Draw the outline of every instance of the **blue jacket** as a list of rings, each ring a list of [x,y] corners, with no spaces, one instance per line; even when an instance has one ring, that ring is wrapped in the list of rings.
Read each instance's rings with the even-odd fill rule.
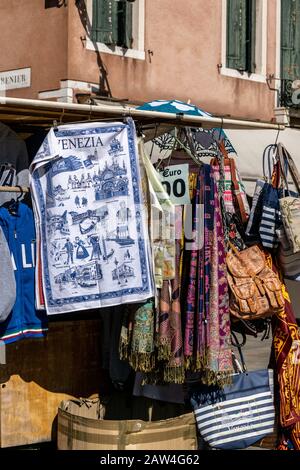
[[[0,324],[0,339],[8,344],[24,338],[39,338],[45,336],[47,329],[47,316],[45,311],[38,311],[35,307],[35,259],[36,255],[34,219],[32,210],[25,203],[18,203],[16,215],[12,215],[6,207],[0,207],[0,225],[10,248],[15,275],[16,283],[16,301],[12,311],[6,320]]]

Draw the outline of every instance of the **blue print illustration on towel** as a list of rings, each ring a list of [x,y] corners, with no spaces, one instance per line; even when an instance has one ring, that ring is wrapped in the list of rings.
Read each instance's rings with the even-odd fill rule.
[[[88,124],[73,126],[63,126],[48,136],[47,145],[54,157],[47,157],[43,163],[39,156],[32,172],[33,192],[42,223],[40,227],[41,231],[43,266],[43,280],[48,313],[57,313],[120,304],[125,302],[145,300],[153,295],[153,285],[146,224],[141,201],[141,193],[139,171],[137,161],[134,124],[130,123],[113,125]]]

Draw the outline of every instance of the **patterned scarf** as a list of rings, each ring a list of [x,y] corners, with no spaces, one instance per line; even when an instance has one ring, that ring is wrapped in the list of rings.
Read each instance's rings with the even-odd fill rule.
[[[198,294],[199,290],[198,281],[201,277],[198,273],[198,256],[199,254],[196,245],[190,250],[186,250],[183,255],[184,259],[183,264],[183,280],[185,280],[182,291],[183,293],[182,298],[183,310],[185,313],[184,324],[185,322],[184,345],[184,353],[186,369],[192,369],[194,365],[194,361],[195,341],[194,334],[196,319],[196,306],[198,299]],[[192,201],[192,233],[195,234],[200,225],[199,214],[197,208],[200,204],[200,175],[194,181],[195,186]]]
[[[158,318],[159,318],[157,343],[157,347],[158,361],[166,361],[170,359],[171,353],[171,340],[170,317],[170,308],[171,302],[170,297],[169,280],[163,280],[163,284],[160,292],[159,299]]]
[[[127,306],[121,331],[119,351],[120,355],[120,359],[128,361],[131,366],[135,371],[148,372],[152,371],[155,366],[154,331],[155,320],[154,317],[155,311],[153,298],[145,303],[136,305],[132,304]]]
[[[185,378],[184,370],[183,349],[182,329],[181,322],[180,286],[180,280],[179,273],[181,248],[180,247],[180,241],[176,240],[176,260],[175,279],[170,281],[171,291],[171,299],[169,319],[170,323],[171,351],[170,357],[168,362],[164,367],[164,381],[167,383],[183,383]]]
[[[221,376],[232,371],[232,354],[229,340],[230,336],[229,291],[228,290],[226,260],[224,237],[222,217],[219,198],[214,183],[214,195],[215,211],[213,237],[212,243],[211,262],[210,302],[210,323],[209,338],[208,361],[208,369],[215,374],[220,370]]]
[[[226,271],[224,237],[217,185],[213,177],[211,167],[207,165],[203,165],[199,173],[194,201],[193,230],[203,231],[199,223],[199,215],[196,209],[197,204],[203,204],[204,233],[203,248],[190,250],[190,266],[187,293],[185,324],[184,351],[186,368],[202,372],[202,381],[209,384],[216,383],[225,383],[232,370],[231,350],[229,345],[230,333],[230,325],[228,303],[228,291]]]
[[[300,335],[291,304],[287,291],[283,287],[283,292],[285,299],[285,308],[279,313],[273,316],[273,343],[279,387],[280,399],[280,423],[283,428],[289,428],[288,430],[295,449],[300,451]]]

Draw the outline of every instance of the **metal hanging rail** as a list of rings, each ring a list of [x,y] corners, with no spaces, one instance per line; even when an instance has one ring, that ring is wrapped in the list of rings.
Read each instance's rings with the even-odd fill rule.
[[[0,97],[0,122],[2,119],[3,115],[14,116],[14,120],[24,124],[31,119],[38,123],[39,120],[44,123],[56,119],[62,124],[81,119],[110,118],[120,119],[130,116],[136,121],[143,123],[157,122],[168,124],[176,124],[180,126],[190,126],[206,128],[220,127],[226,129],[256,129],[281,130],[285,129],[285,125],[266,122],[234,119],[218,117],[194,116],[178,113],[163,113],[155,111],[146,111],[123,105],[106,105],[101,104],[97,105],[65,103],[39,100],[15,98],[11,97]]]

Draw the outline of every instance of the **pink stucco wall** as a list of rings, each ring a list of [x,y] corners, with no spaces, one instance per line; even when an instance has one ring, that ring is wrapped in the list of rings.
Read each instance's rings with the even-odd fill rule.
[[[32,83],[31,88],[7,91],[8,96],[28,98],[37,98],[39,91],[58,88],[60,79],[64,78],[67,74],[67,8],[51,8],[45,9],[45,0],[0,0],[0,28],[2,40],[0,51],[0,72],[8,70],[26,67],[31,67]]]
[[[196,104],[213,113],[256,119],[272,120],[275,100],[274,92],[269,91],[266,84],[223,76],[219,73],[217,65],[221,63],[221,20],[222,0],[146,0],[145,23],[145,42],[146,60],[138,60],[101,53],[101,59],[107,71],[109,84],[114,97],[143,101],[175,98],[186,101],[189,99]],[[8,1],[0,0],[0,27],[5,39],[1,51],[0,70],[28,66],[32,66],[32,89],[9,92],[9,96],[37,97],[37,91],[59,88],[59,79],[65,79],[95,82],[99,82],[99,69],[97,63],[97,53],[86,49],[82,40],[85,32],[74,1],[68,1],[68,7],[44,9],[44,0],[12,0]],[[267,73],[275,73],[275,56],[276,0],[268,0],[268,44]],[[154,52],[150,62],[147,52],[148,48]]]

